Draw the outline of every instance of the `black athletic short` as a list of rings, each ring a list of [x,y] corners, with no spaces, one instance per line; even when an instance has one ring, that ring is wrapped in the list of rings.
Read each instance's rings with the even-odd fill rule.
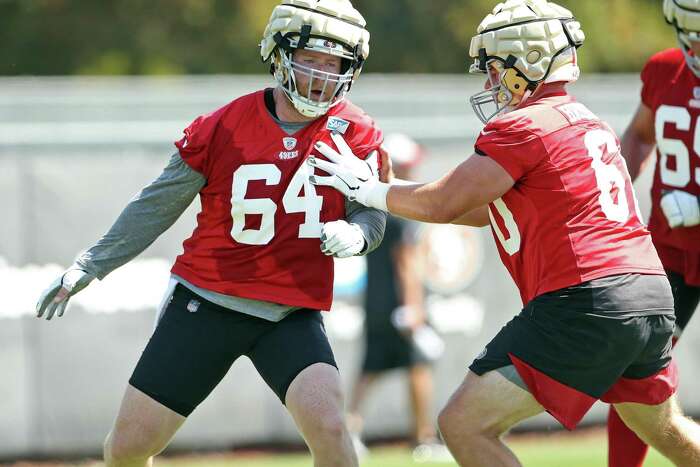
[[[700,302],[700,287],[691,286],[686,284],[683,275],[672,271],[666,270],[671,286],[675,304],[676,326],[676,337],[680,337],[680,335],[686,327],[692,317]]]
[[[420,365],[427,365],[429,361],[424,354],[417,349],[413,343],[412,340],[401,334],[393,327],[386,326],[381,329],[369,330],[366,333],[366,342],[365,355],[362,367],[362,373],[374,373],[386,371],[399,368],[408,368]]]
[[[598,398],[612,403],[623,402],[661,403],[675,391],[675,366],[670,368],[672,339],[674,327],[673,300],[668,280],[665,276],[626,274],[598,279],[538,296],[502,329],[470,366],[470,370],[479,375],[513,364],[535,398],[567,428],[573,428]]]
[[[137,364],[129,383],[165,406],[186,417],[205,399],[224,377],[235,360],[242,355],[248,356],[261,376],[283,403],[290,384],[302,370],[315,363],[326,363],[338,368],[328,341],[320,312],[308,309],[295,311],[279,322],[273,322],[229,310],[207,301],[179,284],[155,331]]]

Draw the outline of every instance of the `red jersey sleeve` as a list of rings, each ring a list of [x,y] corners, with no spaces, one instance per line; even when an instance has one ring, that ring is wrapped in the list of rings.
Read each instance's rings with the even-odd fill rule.
[[[641,100],[647,107],[652,108],[654,107],[654,95],[657,88],[656,84],[657,75],[657,64],[653,56],[645,65],[641,73],[642,86],[641,95]]]
[[[184,131],[184,137],[174,143],[177,148],[183,160],[194,170],[206,176],[207,177],[210,158],[211,147],[213,146],[213,139],[222,116],[224,114],[227,107],[224,107],[216,111],[196,118]]]
[[[350,146],[354,148],[354,153],[359,157],[366,159],[375,151],[377,151],[383,142],[383,134],[381,130],[376,127],[373,121],[370,121],[370,126],[363,126],[358,133],[353,139],[357,138],[358,143]],[[377,156],[376,160],[377,168],[376,166],[377,174],[381,169],[381,158]]]
[[[379,149],[384,139],[383,133],[377,126],[373,119],[358,107],[346,101],[338,113],[330,118],[337,117],[343,119],[347,122],[352,122],[348,127],[347,133],[342,134],[345,140],[354,153],[358,158],[365,159],[371,154]],[[380,166],[381,162],[379,156],[376,163]]]
[[[547,152],[540,138],[527,127],[530,123],[528,118],[519,118],[515,119],[505,116],[488,124],[480,134],[475,145],[475,150],[477,154],[490,157],[505,169],[515,181],[521,178],[528,172],[538,165]]]
[[[643,85],[641,93],[642,102],[647,106],[653,109],[657,107],[660,96],[663,92],[667,90],[669,83],[673,81],[678,71],[678,64],[685,61],[682,51],[678,48],[673,48],[662,51],[652,56],[644,67],[641,73],[641,78]]]
[[[370,121],[368,125],[364,125],[360,127],[356,127],[356,130],[351,138],[351,147],[353,147],[355,154],[364,159],[380,147],[383,142],[383,134],[381,130],[377,128],[374,122]]]

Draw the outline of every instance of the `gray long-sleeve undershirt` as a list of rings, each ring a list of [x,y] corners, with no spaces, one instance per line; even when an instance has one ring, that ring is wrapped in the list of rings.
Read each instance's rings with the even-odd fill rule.
[[[100,279],[137,256],[155,241],[157,237],[170,227],[188,207],[206,183],[205,176],[191,169],[176,152],[171,158],[167,166],[159,177],[139,192],[127,205],[108,232],[92,247],[80,255],[76,262],[85,270]],[[207,300],[229,309],[272,321],[279,321],[298,307],[225,295],[195,286],[180,277],[173,275],[174,279]],[[359,226],[365,238],[367,248],[360,254],[367,254],[373,250],[381,243],[386,222],[386,216],[384,212],[368,208],[356,203],[346,201],[346,220]]]

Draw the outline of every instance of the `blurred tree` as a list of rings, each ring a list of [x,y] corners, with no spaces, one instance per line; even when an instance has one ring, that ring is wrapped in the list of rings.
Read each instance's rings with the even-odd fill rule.
[[[3,59],[0,63],[0,75],[143,74],[264,73],[267,69],[260,62],[256,46],[276,0],[103,0],[0,0],[0,47]],[[365,70],[370,72],[441,73],[463,73],[468,65],[468,44],[480,19],[494,6],[494,0],[354,0],[367,19],[372,36],[372,53]],[[675,45],[673,30],[664,22],[659,0],[559,0],[562,5],[572,8],[582,23],[588,39],[581,51],[581,63],[586,71],[606,72],[637,71],[653,52]]]

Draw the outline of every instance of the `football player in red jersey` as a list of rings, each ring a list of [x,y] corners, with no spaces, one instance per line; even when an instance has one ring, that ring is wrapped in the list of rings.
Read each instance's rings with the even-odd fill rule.
[[[631,177],[635,180],[656,147],[657,158],[652,187],[652,209],[648,227],[662,263],[668,276],[674,296],[676,321],[674,344],[681,335],[700,302],[700,205],[698,199],[700,192],[700,161],[698,157],[700,105],[700,0],[664,0],[663,9],[666,20],[676,29],[679,47],[658,53],[649,60],[641,74],[643,85],[640,104],[622,139],[622,152],[627,161]],[[646,444],[627,428],[612,407],[608,422],[609,444],[609,466],[614,467],[642,467],[647,450]]]
[[[382,134],[363,111],[344,99],[369,53],[369,37],[363,17],[348,0],[284,0],[272,13],[261,44],[262,59],[271,62],[271,71],[279,86],[238,98],[213,113],[196,118],[176,145],[178,150],[161,176],[131,201],[108,233],[45,291],[37,306],[38,316],[62,315],[68,300],[96,277],[100,279],[141,252],[175,221],[198,194],[202,205],[196,228],[172,268],[172,288],[166,296],[157,326],[132,375],[117,418],[104,446],[107,466],[143,466],[152,464],[152,457],[162,451],[189,414],[207,397],[239,356],[246,355],[291,414],[310,449],[316,466],[357,466],[357,460],[344,420],[340,379],[319,311],[331,308],[334,258],[368,253],[380,243],[387,214],[347,201],[338,191],[309,184],[307,159],[315,142],[330,141],[331,132],[343,134],[359,158],[348,162],[376,168],[376,153],[382,141]]]
[[[614,404],[627,425],[677,465],[700,465],[700,427],[683,416],[675,396],[677,376],[670,353],[674,324],[673,297],[666,275],[638,210],[632,185],[617,138],[610,126],[567,93],[565,85],[579,78],[575,49],[585,40],[579,24],[568,10],[545,0],[513,0],[500,4],[482,21],[471,43],[472,71],[488,74],[486,90],[471,98],[474,109],[486,125],[476,141],[475,154],[437,181],[428,184],[382,183],[371,178],[368,170],[354,170],[313,157],[308,163],[330,175],[313,174],[312,184],[335,187],[351,199],[415,220],[483,226],[490,224],[502,260],[520,290],[525,308],[494,337],[471,365],[465,379],[440,414],[438,422],[446,442],[460,465],[493,467],[522,465],[499,437],[522,420],[546,411],[572,430],[597,399]],[[355,160],[351,150],[335,135],[337,151],[320,142],[317,151],[333,161]]]

